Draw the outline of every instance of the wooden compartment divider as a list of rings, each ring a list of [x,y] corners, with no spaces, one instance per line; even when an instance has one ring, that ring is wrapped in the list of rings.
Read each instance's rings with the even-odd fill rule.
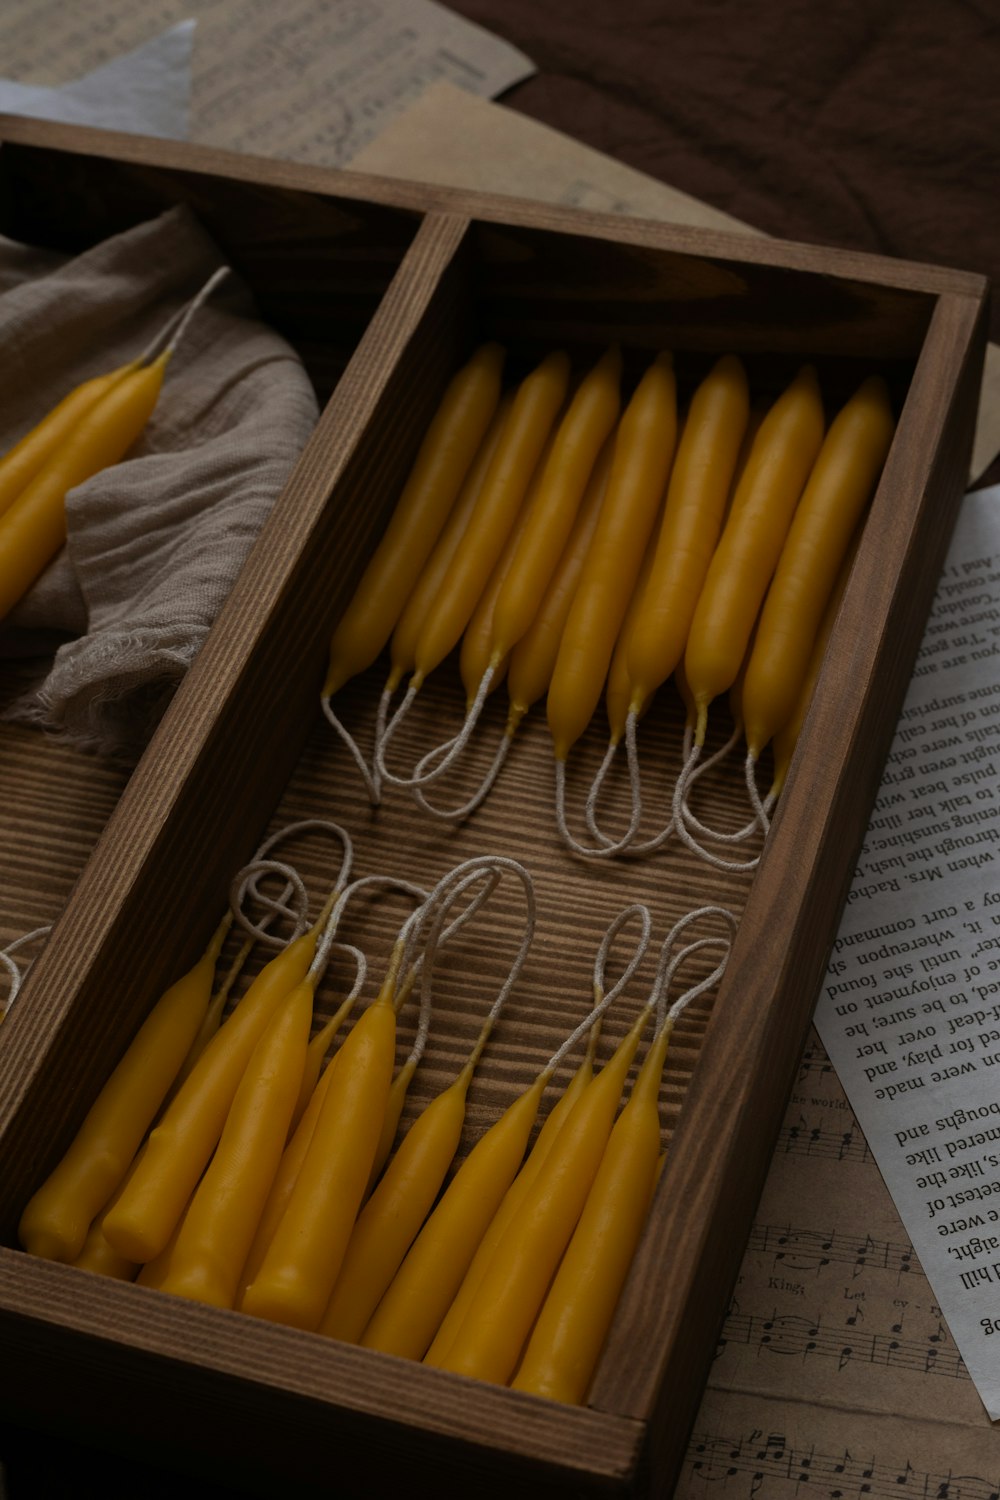
[[[159,1444],[166,1456],[266,1493],[381,1493],[404,1480],[411,1495],[665,1496],[675,1476],[775,1137],[962,490],[985,339],[985,287],[978,278],[864,256],[639,223],[48,126],[0,122],[0,232],[55,245],[85,242],[174,201],[189,202],[221,237],[261,303],[300,348],[328,404],[216,625],[133,776],[0,1038],[0,1392],[9,1411],[117,1445]],[[702,900],[726,899],[743,919],[719,996],[696,1005],[679,1030],[662,1097],[671,1151],[587,1406],[573,1409],[30,1258],[14,1248],[16,1219],[33,1187],[55,1161],[154,997],[201,947],[225,902],[228,882],[267,828],[306,814],[339,817],[356,838],[359,874],[386,867],[427,883],[474,851],[515,853],[537,876],[541,917],[538,941],[471,1094],[467,1136],[475,1138],[586,1010],[589,966],[604,926],[627,901],[649,900],[661,939],[670,920]],[[541,710],[530,717],[490,802],[462,829],[432,825],[400,794],[373,811],[344,752],[317,712],[327,639],[384,524],[440,391],[461,357],[487,336],[509,345],[515,370],[560,345],[582,360],[619,338],[633,372],[659,347],[673,347],[683,390],[723,350],[744,354],[756,389],[775,390],[805,358],[816,360],[833,404],[871,367],[886,373],[902,414],[787,787],[755,878],[710,871],[673,847],[651,862],[587,865],[562,849],[551,814],[551,752]],[[518,901],[502,888],[460,970],[441,976],[442,1015],[405,1118],[449,1079],[511,949]],[[353,280],[368,233],[384,274],[352,283],[381,288],[360,332],[338,344],[332,311],[350,296],[318,291],[323,252]],[[665,689],[641,731],[641,753],[659,809],[678,760],[683,711]],[[411,758],[459,720],[464,695],[443,667],[398,743]],[[343,715],[366,739],[382,682],[378,666],[343,692]],[[704,779],[716,815],[740,820],[742,783],[724,770]],[[602,731],[595,730],[571,762],[574,797],[599,758]],[[500,733],[503,692],[484,714],[483,737]],[[374,947],[384,955],[393,921],[376,913]],[[612,1013],[610,1040],[628,1023]],[[310,300],[325,310],[310,327]]]

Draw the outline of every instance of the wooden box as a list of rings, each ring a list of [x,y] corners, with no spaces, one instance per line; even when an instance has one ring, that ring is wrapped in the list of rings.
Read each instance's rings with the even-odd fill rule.
[[[383,1494],[399,1483],[416,1495],[667,1495],[677,1474],[965,481],[982,360],[986,285],[970,275],[861,255],[590,215],[11,119],[0,124],[0,233],[35,244],[77,248],[180,200],[192,205],[256,292],[262,312],[298,347],[326,405],[318,426],[217,624],[136,771],[0,1038],[0,1385],[4,1412],[27,1422],[146,1453],[263,1494]],[[499,1112],[589,1005],[589,970],[601,931],[624,903],[648,899],[661,938],[669,920],[700,901],[724,899],[743,915],[723,987],[681,1027],[663,1095],[670,1153],[587,1407],[570,1408],[28,1257],[15,1248],[15,1222],[158,992],[199,952],[225,903],[229,880],[276,818],[337,816],[356,837],[359,874],[382,868],[429,882],[468,853],[512,852],[532,869],[540,893],[540,938],[471,1097],[468,1139]],[[317,711],[327,640],[391,507],[436,399],[460,357],[485,336],[501,339],[519,365],[558,345],[582,358],[619,339],[633,367],[662,347],[674,350],[682,389],[720,351],[743,354],[758,389],[773,389],[808,357],[834,400],[872,368],[888,375],[900,421],[787,787],[755,877],[722,874],[670,846],[654,860],[588,864],[563,850],[552,822],[551,753],[542,713],[529,723],[491,800],[459,831],[430,823],[401,795],[371,810],[344,753]],[[517,902],[507,897],[443,989],[442,1018],[409,1110],[449,1079],[511,949]],[[432,680],[403,752],[459,719],[461,698],[450,666]],[[649,768],[677,762],[681,713],[665,694],[641,733]],[[342,715],[365,736],[381,680],[379,668],[343,694]],[[707,791],[719,816],[740,817],[740,774],[731,767]],[[575,797],[600,753],[602,731],[593,729],[570,782]],[[384,953],[391,918],[375,913],[374,950]],[[634,1000],[613,1012],[608,1033],[620,1034]]]

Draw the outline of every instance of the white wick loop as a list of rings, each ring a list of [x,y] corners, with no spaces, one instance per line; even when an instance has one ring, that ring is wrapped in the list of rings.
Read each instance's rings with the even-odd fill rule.
[[[388,769],[385,758],[388,745],[412,706],[418,690],[410,685],[401,704],[378,738],[375,761],[377,774],[388,783],[411,791],[432,784],[446,772],[464,750],[478,721],[497,670],[490,665],[483,674],[475,697],[467,712],[460,731],[451,739],[437,746],[420,760],[412,775],[405,777],[399,776]],[[428,760],[437,761],[430,769],[426,768]]]
[[[595,957],[593,973],[593,989],[595,1004],[588,1015],[565,1040],[550,1059],[545,1071],[552,1073],[562,1059],[576,1044],[603,1016],[628,984],[646,954],[652,930],[652,920],[649,908],[639,902],[626,908],[612,921],[604,935]],[[621,976],[610,990],[605,991],[606,968],[611,947],[621,930],[637,916],[640,923],[640,935],[632,955]]]

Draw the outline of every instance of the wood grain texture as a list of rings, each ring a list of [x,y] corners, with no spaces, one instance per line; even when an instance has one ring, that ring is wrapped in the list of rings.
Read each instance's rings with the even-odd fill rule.
[[[321,321],[315,371],[343,369],[317,430],[208,641],[131,780],[15,1011],[0,1029],[0,1233],[9,1247],[23,1201],[64,1147],[103,1077],[158,992],[187,964],[214,925],[230,878],[265,830],[316,815],[341,819],[355,840],[357,874],[385,871],[430,884],[459,859],[490,850],[523,859],[537,883],[540,922],[531,956],[471,1089],[465,1151],[587,1011],[592,957],[609,919],[629,901],[649,902],[657,936],[693,905],[722,900],[744,918],[729,975],[717,1001],[702,999],[679,1025],[660,1100],[671,1157],[586,1410],[573,1410],[50,1265],[0,1248],[0,1325],[17,1358],[0,1368],[12,1409],[72,1423],[74,1406],[109,1434],[124,1422],[155,1439],[148,1401],[160,1396],[186,1429],[192,1457],[235,1452],[249,1430],[248,1466],[264,1476],[281,1461],[280,1431],[297,1435],[297,1492],[312,1493],[327,1454],[344,1453],[352,1485],[373,1453],[379,1482],[428,1493],[664,1495],[673,1479],[762,1181],[962,487],[982,355],[984,287],[977,278],[887,261],[547,209],[38,124],[0,122],[0,231],[96,235],[108,211],[128,216],[173,199],[226,208],[219,221],[254,288],[306,339],[315,268],[310,233],[363,257],[366,232],[385,253],[382,297],[364,332],[328,350],[331,323]],[[735,346],[767,389],[803,358],[816,358],[835,393],[875,360],[906,404],[794,769],[757,877],[713,871],[671,843],[655,861],[585,862],[566,852],[553,828],[551,747],[540,709],[525,724],[494,793],[470,822],[456,830],[429,819],[400,791],[372,810],[346,753],[317,711],[326,640],[390,511],[438,394],[464,352],[488,334],[510,343],[513,372],[556,343],[583,359],[614,335],[626,341],[630,375],[662,338],[675,346],[682,389],[690,387],[711,351]],[[507,880],[435,973],[432,1039],[403,1120],[453,1077],[511,957],[522,903]],[[680,762],[681,706],[665,689],[639,732],[651,817],[665,820],[669,787]],[[404,765],[458,726],[464,699],[452,662],[429,681],[393,752]],[[406,903],[369,901],[350,914],[348,932],[372,958],[373,986]],[[731,763],[706,776],[699,793],[710,821],[734,827],[746,819],[740,770]],[[385,663],[345,688],[337,710],[368,745]],[[597,722],[571,758],[570,819],[576,822],[605,737]],[[495,744],[506,710],[503,690],[489,704],[453,796]],[[317,905],[331,877],[330,842],[309,837],[297,852]],[[628,1000],[608,1018],[609,1050],[651,979],[651,959]],[[623,782],[611,786],[608,824],[624,818]],[[338,971],[320,993],[322,1014],[335,1005]],[[105,1400],[111,1382],[128,1394],[124,1415]],[[713,744],[729,730],[722,710],[712,713]],[[403,1011],[401,1051],[415,1024]],[[279,250],[268,253],[271,207]],[[295,273],[309,266],[296,307]]]
[[[30,171],[38,171],[42,151],[49,157],[42,170],[53,169],[52,154],[117,161],[146,168],[195,173],[256,186],[353,197],[369,203],[419,213],[434,212],[460,214],[498,225],[529,225],[629,245],[665,248],[734,259],[755,265],[792,265],[806,271],[939,295],[981,295],[985,278],[970,273],[854,251],[691,228],[576,209],[565,209],[532,201],[316,167],[128,134],[0,115],[0,143],[10,143],[14,163],[34,156]]]
[[[265,1495],[286,1494],[356,1496],[388,1493],[405,1474],[407,1492],[419,1497],[475,1492],[499,1500],[518,1485],[584,1497],[623,1494],[642,1436],[639,1424],[582,1409],[569,1410],[428,1370],[414,1383],[410,1364],[229,1313],[223,1313],[0,1250],[0,1306],[16,1305],[4,1321],[5,1360],[0,1383],[6,1413],[23,1410],[23,1393],[34,1381],[45,1381],[54,1408],[70,1411],[92,1434],[116,1427],[160,1447],[166,1441],[196,1459],[207,1451],[223,1458],[227,1472]],[[133,1380],[118,1379],[126,1353]],[[448,1437],[448,1466],[441,1463],[441,1441]],[[169,1411],[179,1419],[165,1432],[164,1419]],[[110,1382],[114,1390],[114,1410],[107,1410]]]

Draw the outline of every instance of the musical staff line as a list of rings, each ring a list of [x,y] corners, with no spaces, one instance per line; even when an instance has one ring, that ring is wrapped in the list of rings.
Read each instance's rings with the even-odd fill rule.
[[[843,1328],[824,1329],[821,1319],[812,1320],[800,1315],[774,1313],[771,1317],[731,1312],[724,1321],[716,1357],[730,1344],[757,1346],[758,1353],[802,1359],[812,1356],[836,1360],[839,1372],[857,1361],[881,1367],[910,1370],[925,1375],[934,1374],[956,1379],[969,1379],[967,1370],[943,1323],[939,1321],[936,1332],[923,1338],[903,1337],[899,1323],[887,1333],[866,1334],[850,1323]]]
[[[800,1059],[799,1076],[800,1080],[808,1074],[814,1072],[824,1075],[834,1072],[832,1063],[825,1049],[818,1040],[806,1046]]]
[[[730,1481],[749,1479],[744,1491],[749,1497],[758,1494],[766,1480],[783,1480],[795,1486],[794,1495],[801,1496],[803,1485],[818,1500],[849,1500],[863,1496],[881,1500],[902,1496],[904,1500],[1000,1500],[1000,1473],[991,1479],[970,1474],[936,1473],[916,1469],[906,1460],[904,1467],[854,1455],[846,1447],[840,1455],[788,1446],[783,1435],[754,1432],[737,1443],[725,1438],[696,1432],[692,1437],[685,1460],[684,1471],[699,1484],[729,1487]],[[781,1500],[770,1484],[766,1492],[767,1500]]]
[[[850,1265],[855,1276],[866,1270],[889,1270],[901,1275],[912,1270],[915,1253],[912,1245],[907,1241],[877,1240],[868,1235],[854,1236],[838,1231],[829,1232],[757,1223],[751,1230],[748,1249],[757,1254],[773,1254],[775,1264],[789,1270],[818,1271],[829,1265]]]
[[[866,1140],[859,1127],[855,1126],[845,1131],[830,1130],[821,1126],[809,1127],[804,1121],[793,1125],[784,1125],[779,1133],[775,1153],[800,1155],[831,1160],[848,1160],[860,1162],[874,1162],[873,1157]]]

